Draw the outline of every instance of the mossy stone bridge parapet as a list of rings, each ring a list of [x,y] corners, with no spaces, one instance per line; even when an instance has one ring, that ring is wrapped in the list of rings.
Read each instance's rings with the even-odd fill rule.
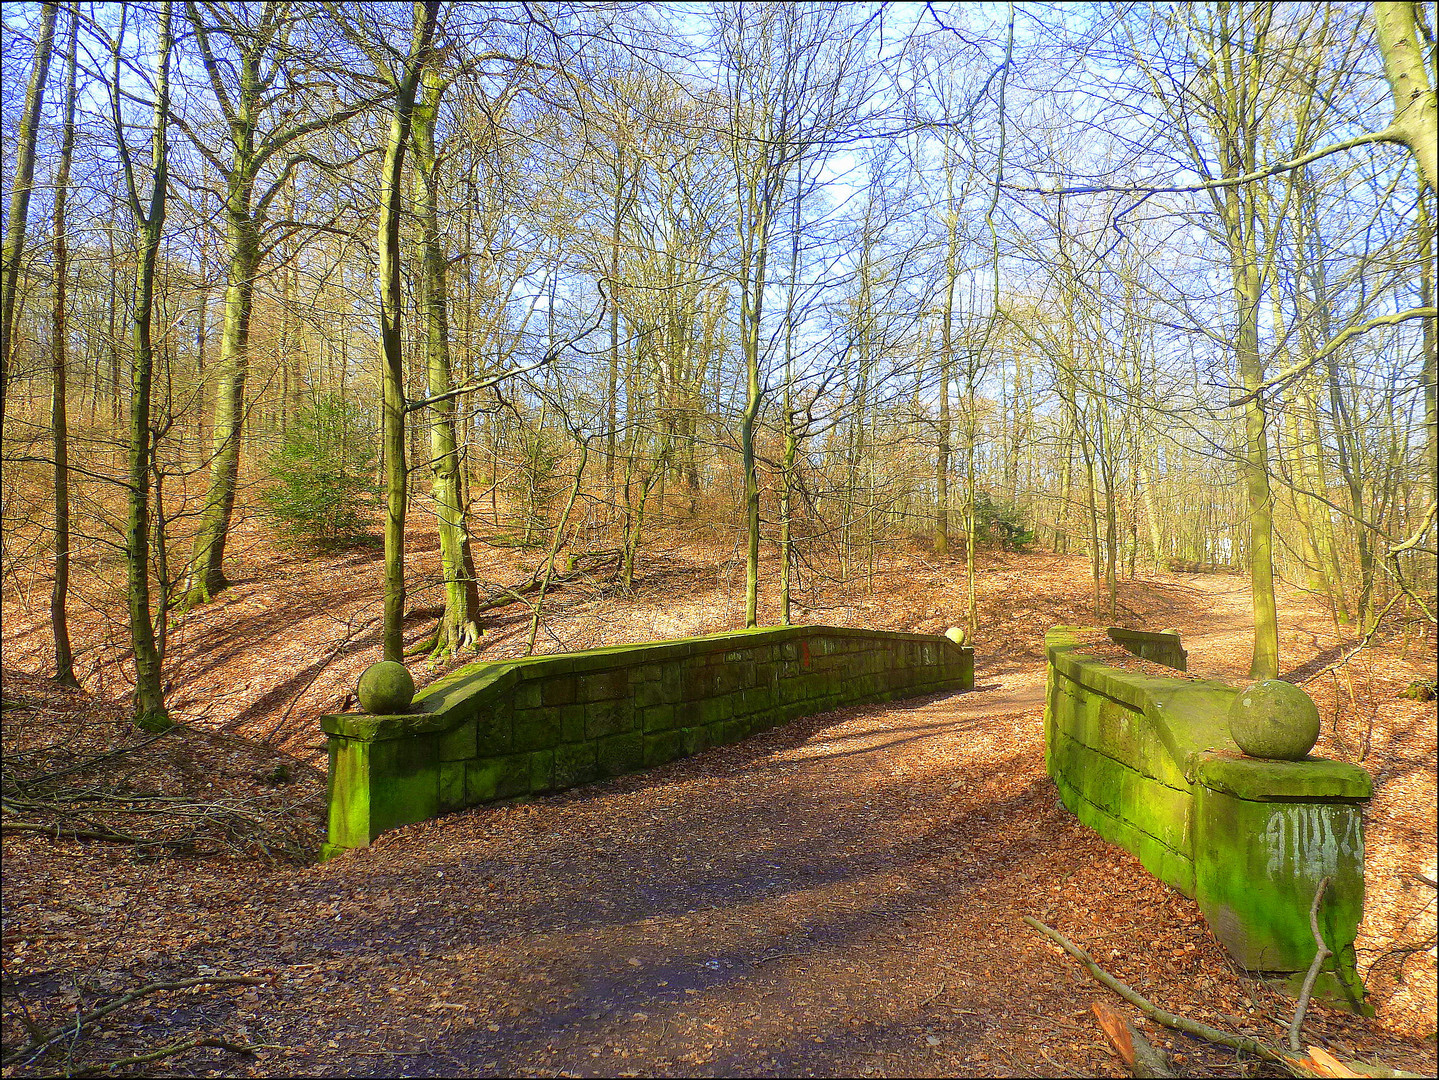
[[[1316,952],[1308,915],[1322,879],[1330,878],[1318,923],[1334,958],[1328,962],[1318,991],[1356,1009],[1363,1007],[1353,945],[1363,906],[1363,805],[1373,792],[1369,773],[1355,765],[1311,757],[1295,762],[1243,756],[1230,737],[1227,712],[1240,689],[1222,682],[1144,674],[1097,659],[1088,643],[1105,631],[1058,626],[1047,634],[1048,686],[1045,714],[1046,764],[1067,806],[1088,826],[1134,853],[1149,871],[1196,900],[1214,932],[1239,964],[1252,971],[1288,973],[1306,971]],[[1111,629],[1108,639],[1141,657],[1183,672],[1186,660],[1177,635]]]
[[[715,746],[734,742],[783,722],[841,706],[973,687],[973,651],[937,636],[808,625],[750,630],[466,666],[420,691],[407,714],[387,716],[348,714],[323,716],[320,724],[329,737],[329,836],[325,856],[368,844],[382,831],[485,802],[561,790],[605,777],[653,766]]]

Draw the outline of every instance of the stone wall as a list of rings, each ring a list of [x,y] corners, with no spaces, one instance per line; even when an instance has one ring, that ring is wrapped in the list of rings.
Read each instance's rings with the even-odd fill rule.
[[[1287,973],[1307,970],[1315,952],[1308,911],[1321,881],[1330,877],[1319,924],[1336,959],[1329,962],[1321,991],[1358,1009],[1363,1001],[1352,949],[1363,903],[1363,806],[1373,790],[1368,772],[1354,765],[1310,757],[1296,762],[1253,759],[1240,753],[1229,734],[1227,712],[1240,689],[1218,681],[1162,677],[1116,667],[1086,654],[1083,640],[1097,631],[1058,626],[1047,634],[1048,688],[1045,714],[1046,764],[1066,804],[1086,825],[1135,854],[1150,872],[1196,900],[1215,933],[1240,965],[1250,970]],[[1182,671],[1184,658],[1177,636],[1113,629],[1109,638],[1133,653]]]
[[[562,790],[600,778],[653,766],[718,745],[732,743],[789,720],[841,706],[973,687],[973,652],[941,637],[821,626],[789,626],[469,665],[419,691],[409,714],[390,716],[347,714],[321,717],[321,727],[329,736],[329,840],[324,854],[367,845],[382,831],[477,804]]]

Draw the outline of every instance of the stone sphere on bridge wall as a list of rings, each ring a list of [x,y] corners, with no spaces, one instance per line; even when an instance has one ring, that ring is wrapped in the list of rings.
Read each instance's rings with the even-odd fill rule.
[[[1243,752],[1253,757],[1283,760],[1300,760],[1306,757],[1315,745],[1320,731],[1320,717],[1314,701],[1300,688],[1282,680],[1272,679],[1257,682],[1234,697],[1228,712],[1230,730],[1235,742]]]
[[[412,677],[404,665],[393,661],[381,661],[370,666],[361,674],[357,687],[357,695],[363,710],[372,715],[389,715],[406,712],[412,703],[415,692],[415,685]]]
[[[965,629],[960,627],[951,627],[945,631],[944,636],[957,645],[964,646],[967,644],[967,633]]]

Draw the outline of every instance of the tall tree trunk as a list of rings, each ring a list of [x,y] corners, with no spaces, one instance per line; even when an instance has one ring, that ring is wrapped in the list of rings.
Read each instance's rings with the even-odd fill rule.
[[[133,712],[136,724],[150,730],[163,730],[172,724],[164,705],[161,663],[152,622],[149,575],[151,446],[151,390],[154,356],[151,323],[155,297],[156,269],[166,210],[167,164],[168,78],[171,44],[171,4],[167,1],[160,9],[158,72],[154,116],[151,186],[148,207],[142,206],[126,153],[127,186],[133,215],[139,226],[132,323],[132,368],[126,534],[128,601],[136,674]],[[119,68],[117,56],[114,121],[117,138],[123,146],[124,132],[119,113]]]
[[[1274,590],[1272,498],[1269,475],[1266,415],[1258,390],[1264,379],[1264,366],[1258,350],[1258,309],[1260,301],[1259,271],[1253,260],[1252,231],[1248,229],[1239,241],[1239,256],[1234,267],[1234,290],[1239,310],[1237,349],[1240,381],[1251,398],[1244,407],[1245,445],[1242,467],[1246,493],[1250,538],[1249,550],[1255,638],[1249,676],[1258,679],[1277,678],[1279,671],[1276,599]]]
[[[468,544],[467,508],[463,500],[455,420],[456,400],[451,398],[430,405],[430,445],[433,495],[436,503],[445,604],[432,655],[438,658],[476,647],[480,634],[477,619],[479,600],[477,586],[467,569],[466,548]],[[426,331],[426,367],[428,394],[433,398],[449,393],[454,386],[449,343],[449,296],[446,258],[440,237],[438,184],[435,127],[444,84],[437,70],[428,67],[422,78],[423,93],[414,110],[415,169],[420,187],[420,221],[422,237]]]
[[[953,203],[953,167],[946,170],[950,200],[945,292],[941,328],[941,344],[939,368],[939,423],[936,477],[935,554],[949,555],[949,478],[952,450],[952,425],[950,396],[953,380],[954,346],[953,338],[954,296],[957,280],[957,243],[958,215]],[[976,628],[969,627],[971,635]]]
[[[1423,348],[1422,377],[1425,408],[1427,459],[1430,472],[1428,498],[1432,500],[1439,499],[1439,357],[1436,352],[1436,318],[1430,317],[1423,320]],[[1430,205],[1436,193],[1432,190],[1426,195],[1421,188],[1418,204],[1419,259],[1420,275],[1420,306],[1430,308],[1435,306],[1433,222],[1430,216]]]
[[[384,659],[401,663],[403,657],[402,619],[406,596],[404,536],[407,490],[403,340],[401,330],[402,307],[400,228],[403,198],[403,169],[422,69],[429,54],[438,14],[439,0],[425,0],[414,5],[415,18],[410,50],[395,90],[395,103],[385,150],[381,184],[378,232],[383,401],[382,441],[386,495],[382,647]]]
[[[260,259],[259,237],[250,209],[252,182],[245,176],[232,174],[226,201],[227,241],[231,252],[225,293],[219,376],[217,380],[210,479],[194,542],[184,606],[206,603],[229,584],[222,569],[237,489],[241,440],[245,418],[245,396],[249,365],[248,349],[253,308],[253,286]]]
[[[802,198],[798,186],[794,195],[790,233],[791,238],[784,336],[784,380],[782,410],[782,421],[784,425],[784,444],[779,493],[780,555],[780,621],[782,625],[791,625],[793,546],[793,496],[795,489],[795,472],[799,443],[794,403],[794,320],[796,303]]]
[[[762,311],[769,226],[768,196],[760,196],[762,207],[754,224],[752,260],[741,290],[741,329],[746,381],[746,403],[741,419],[741,453],[744,482],[744,498],[747,541],[746,554],[746,627],[757,626],[759,545],[760,539],[760,494],[755,445],[755,428],[762,401],[759,361]]]
[[[51,622],[56,654],[55,681],[66,686],[79,686],[73,670],[73,657],[66,614],[70,561],[70,528],[67,401],[67,298],[68,252],[66,211],[75,133],[76,57],[79,15],[78,2],[70,4],[66,60],[66,83],[62,143],[54,206],[54,293],[51,334],[55,544],[54,575],[50,604]]]
[[[614,502],[614,473],[617,444],[619,365],[620,340],[619,335],[619,269],[623,188],[625,180],[624,147],[616,146],[616,153],[614,198],[613,202],[610,271],[607,291],[609,303],[609,372],[606,402],[607,418],[605,480],[608,497]]]
[[[45,0],[41,6],[41,23],[35,58],[18,132],[18,153],[8,212],[3,254],[3,275],[0,279],[0,445],[2,445],[7,391],[13,368],[20,264],[24,250],[29,202],[32,190],[38,126],[51,55],[58,7],[56,0]]]

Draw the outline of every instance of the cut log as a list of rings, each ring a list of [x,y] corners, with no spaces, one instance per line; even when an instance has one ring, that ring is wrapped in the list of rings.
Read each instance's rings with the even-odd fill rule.
[[[1175,1077],[1165,1054],[1150,1043],[1117,1012],[1105,1002],[1097,1001],[1090,1006],[1109,1042],[1134,1077]]]

